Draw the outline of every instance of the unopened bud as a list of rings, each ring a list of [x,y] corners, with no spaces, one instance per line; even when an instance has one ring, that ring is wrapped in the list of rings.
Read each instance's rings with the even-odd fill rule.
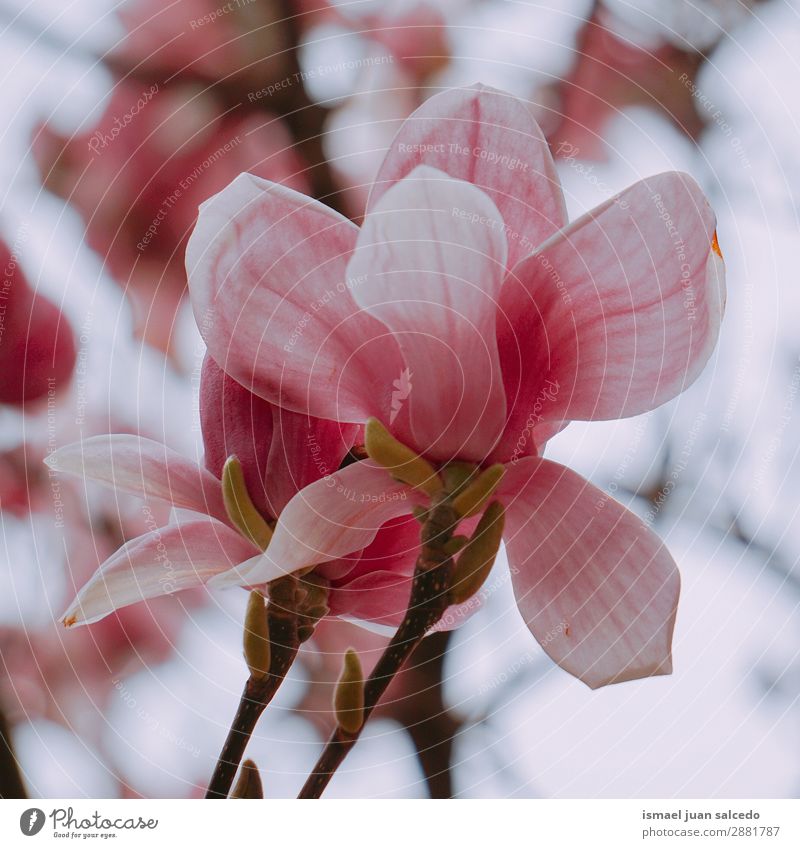
[[[494,563],[502,538],[504,526],[504,509],[501,503],[495,501],[489,505],[480,520],[474,532],[460,554],[453,573],[450,599],[453,604],[459,604],[466,601],[478,592],[488,576]]]
[[[222,478],[222,490],[225,508],[231,522],[240,532],[262,551],[266,549],[272,537],[272,530],[254,505],[247,490],[241,464],[236,456],[230,456],[223,467]]]
[[[505,473],[505,465],[497,463],[486,469],[453,500],[452,505],[461,518],[467,518],[477,514],[492,495],[500,481]]]
[[[376,418],[368,418],[365,428],[365,448],[369,457],[389,471],[392,477],[413,487],[431,496],[437,494],[443,487],[442,481],[433,466],[411,449],[395,439]]]
[[[259,591],[252,591],[249,598],[245,618],[243,643],[245,657],[251,677],[257,680],[263,680],[269,672],[271,653],[267,613],[264,596]]]
[[[334,697],[334,710],[339,727],[347,733],[353,735],[359,733],[364,721],[364,685],[363,674],[358,654],[352,649],[348,649],[345,654],[343,668],[336,689]]]
[[[258,769],[253,760],[246,759],[242,764],[241,770],[237,781],[231,793],[231,798],[240,799],[261,799],[264,797],[262,783]]]

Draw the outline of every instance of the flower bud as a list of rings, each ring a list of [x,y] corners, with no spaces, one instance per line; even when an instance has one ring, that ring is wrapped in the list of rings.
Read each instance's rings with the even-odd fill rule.
[[[504,526],[504,508],[498,501],[494,501],[488,507],[481,518],[473,534],[459,555],[453,574],[450,595],[451,604],[459,604],[465,602],[478,592],[488,576],[494,563],[501,542]]]
[[[267,613],[264,596],[259,591],[251,591],[245,616],[243,644],[245,657],[251,677],[257,680],[263,680],[269,672],[271,653],[271,648],[269,638]]]
[[[412,450],[395,439],[377,419],[369,417],[365,429],[365,448],[369,457],[389,471],[394,479],[401,481],[431,496],[437,494],[443,487],[442,481],[432,465]]]
[[[261,799],[264,797],[262,783],[258,769],[254,761],[250,759],[246,759],[242,764],[241,770],[237,781],[231,793],[231,798],[242,799]]]
[[[236,456],[230,456],[223,467],[222,476],[222,489],[225,508],[229,518],[235,527],[247,538],[262,551],[266,549],[272,537],[272,530],[254,505],[248,493],[241,465]]]
[[[360,660],[357,653],[352,649],[348,649],[345,654],[343,668],[336,689],[334,697],[334,710],[339,727],[347,733],[353,735],[359,733],[364,721],[364,680]]]
[[[505,473],[505,465],[498,463],[486,469],[454,499],[452,505],[461,518],[467,518],[477,514],[492,495],[500,481]]]

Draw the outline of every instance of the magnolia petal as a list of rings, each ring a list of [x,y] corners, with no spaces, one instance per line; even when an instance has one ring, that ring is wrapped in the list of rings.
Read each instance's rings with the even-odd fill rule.
[[[63,447],[50,454],[44,461],[51,469],[92,480],[116,490],[128,492],[146,499],[156,499],[170,503],[177,507],[209,515],[228,523],[222,497],[220,481],[209,472],[161,443],[138,436],[122,434],[96,436]]]
[[[283,410],[254,394],[231,378],[207,354],[202,367],[200,390],[200,417],[205,448],[205,464],[213,474],[221,476],[223,465],[230,455],[236,455],[241,463],[249,495],[263,516],[276,517],[299,489],[337,469],[353,443],[358,430],[357,426],[333,422]]]
[[[403,620],[409,604],[412,582],[412,576],[383,571],[374,571],[356,578],[345,586],[332,588],[329,595],[330,615],[352,620],[363,621],[395,627]]]
[[[132,540],[121,548],[105,562],[83,587],[63,616],[64,625],[86,624],[99,620],[115,610],[143,600],[203,585],[213,576],[252,556],[256,549],[240,535],[221,523],[209,518],[163,527]]]
[[[419,553],[421,533],[419,521],[407,514],[391,520],[382,525],[371,543],[352,558],[351,567],[346,571],[340,569],[340,564],[346,560],[328,562],[318,567],[317,572],[329,579],[334,586],[343,586],[364,575],[378,571],[389,572],[410,576],[413,574]]]
[[[406,119],[394,140],[378,173],[369,198],[368,211],[372,211],[389,188],[419,165],[429,165],[475,185],[487,193],[502,215],[509,244],[508,257],[510,268],[563,226],[567,220],[562,190],[548,144],[524,103],[511,95],[482,85],[456,88],[434,95]]]
[[[206,354],[201,369],[199,405],[200,421],[205,451],[204,462],[211,473],[221,479],[224,465],[230,456],[235,455],[240,461],[250,498],[263,516],[276,516],[269,510],[267,489],[268,481],[266,473],[267,459],[273,438],[273,405],[254,394],[225,373],[211,356]]]
[[[345,557],[370,545],[383,524],[390,520],[410,513],[413,507],[422,503],[422,497],[410,487],[391,479],[385,469],[364,460],[348,466],[335,473],[308,486],[296,494],[282,512],[268,550],[230,572],[214,579],[213,586],[246,584],[257,585],[298,570]]]
[[[483,460],[495,442],[505,419],[505,401],[496,343],[496,304],[504,274],[507,248],[500,214],[490,199],[474,186],[423,165],[388,190],[364,221],[347,275],[366,279],[353,293],[355,300],[391,330],[399,345],[411,379],[407,401],[415,449],[435,459]]]
[[[279,515],[296,493],[312,483],[335,472],[352,446],[360,429],[357,425],[347,424],[316,418],[300,413],[295,413],[273,407],[274,435],[268,456],[266,476],[269,500],[274,515]]]
[[[567,468],[540,458],[527,458],[512,467],[502,483],[501,499],[506,505],[506,545],[518,607],[531,632],[556,663],[592,688],[638,678],[672,673],[671,644],[680,586],[678,569],[661,540],[623,506]]]
[[[381,527],[374,539],[352,562],[349,571],[341,573],[342,560],[321,565],[315,571],[330,580],[329,605],[331,615],[355,620],[368,621],[394,627],[399,624],[407,610],[413,575],[420,548],[420,524],[410,515],[388,521]]]
[[[191,297],[198,326],[213,358],[236,381],[271,403],[326,419],[359,422],[388,404],[392,381],[402,370],[396,345],[377,321],[356,307],[349,290],[359,282],[347,280],[345,269],[359,232],[352,222],[315,200],[280,185],[243,174],[201,206],[198,222],[188,243],[186,259]]]
[[[700,187],[688,175],[672,172],[645,179],[571,224],[516,267],[504,283],[498,313],[498,342],[511,415],[496,458],[508,459],[522,432],[544,420],[605,420],[634,415],[655,408],[685,390],[700,374],[716,343],[725,306],[724,266],[715,248],[715,217]]]

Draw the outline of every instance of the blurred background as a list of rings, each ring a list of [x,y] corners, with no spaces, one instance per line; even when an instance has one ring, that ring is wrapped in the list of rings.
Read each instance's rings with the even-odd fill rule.
[[[122,541],[145,532],[150,514],[140,501],[49,474],[41,459],[58,446],[98,433],[135,431],[195,457],[202,451],[196,401],[203,348],[186,299],[183,251],[200,203],[245,170],[312,194],[358,221],[372,177],[400,121],[439,88],[479,81],[511,92],[527,101],[550,141],[573,217],[640,178],[671,168],[690,172],[705,189],[717,213],[730,293],[720,346],[700,381],[675,402],[634,420],[571,426],[549,444],[548,456],[570,465],[632,508],[665,539],[684,575],[672,676],[591,691],[552,665],[527,631],[513,602],[503,557],[483,593],[483,608],[458,630],[426,640],[332,783],[330,797],[795,797],[800,789],[800,281],[800,10],[795,0],[530,0],[127,0],[1,0],[0,5],[0,537],[0,723],[20,762],[24,790],[33,797],[200,797],[212,769],[247,675],[240,648],[245,592],[187,593],[128,608],[88,628],[67,631],[55,622],[79,586]],[[260,724],[248,752],[263,769],[266,797],[294,797],[331,727],[330,699],[345,647],[356,646],[369,665],[387,638],[345,622],[324,622]],[[20,780],[5,749],[0,756],[0,796],[13,797]]]

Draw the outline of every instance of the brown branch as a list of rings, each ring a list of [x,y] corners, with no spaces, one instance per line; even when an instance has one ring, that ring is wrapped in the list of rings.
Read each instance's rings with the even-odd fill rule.
[[[452,558],[444,549],[458,521],[458,516],[452,506],[446,501],[433,506],[422,528],[422,547],[415,570],[408,609],[403,620],[365,684],[364,697],[364,725],[380,699],[400,669],[431,628],[440,620],[448,606],[453,564]],[[332,735],[298,797],[303,798],[320,798],[332,777],[360,736],[361,730],[356,733],[349,733],[338,727]]]
[[[251,735],[259,718],[276,693],[297,655],[299,649],[298,626],[298,615],[271,603],[268,609],[269,634],[271,646],[270,666],[269,673],[264,679],[256,679],[251,676],[246,683],[239,705],[207,790],[206,798],[227,798]]]

